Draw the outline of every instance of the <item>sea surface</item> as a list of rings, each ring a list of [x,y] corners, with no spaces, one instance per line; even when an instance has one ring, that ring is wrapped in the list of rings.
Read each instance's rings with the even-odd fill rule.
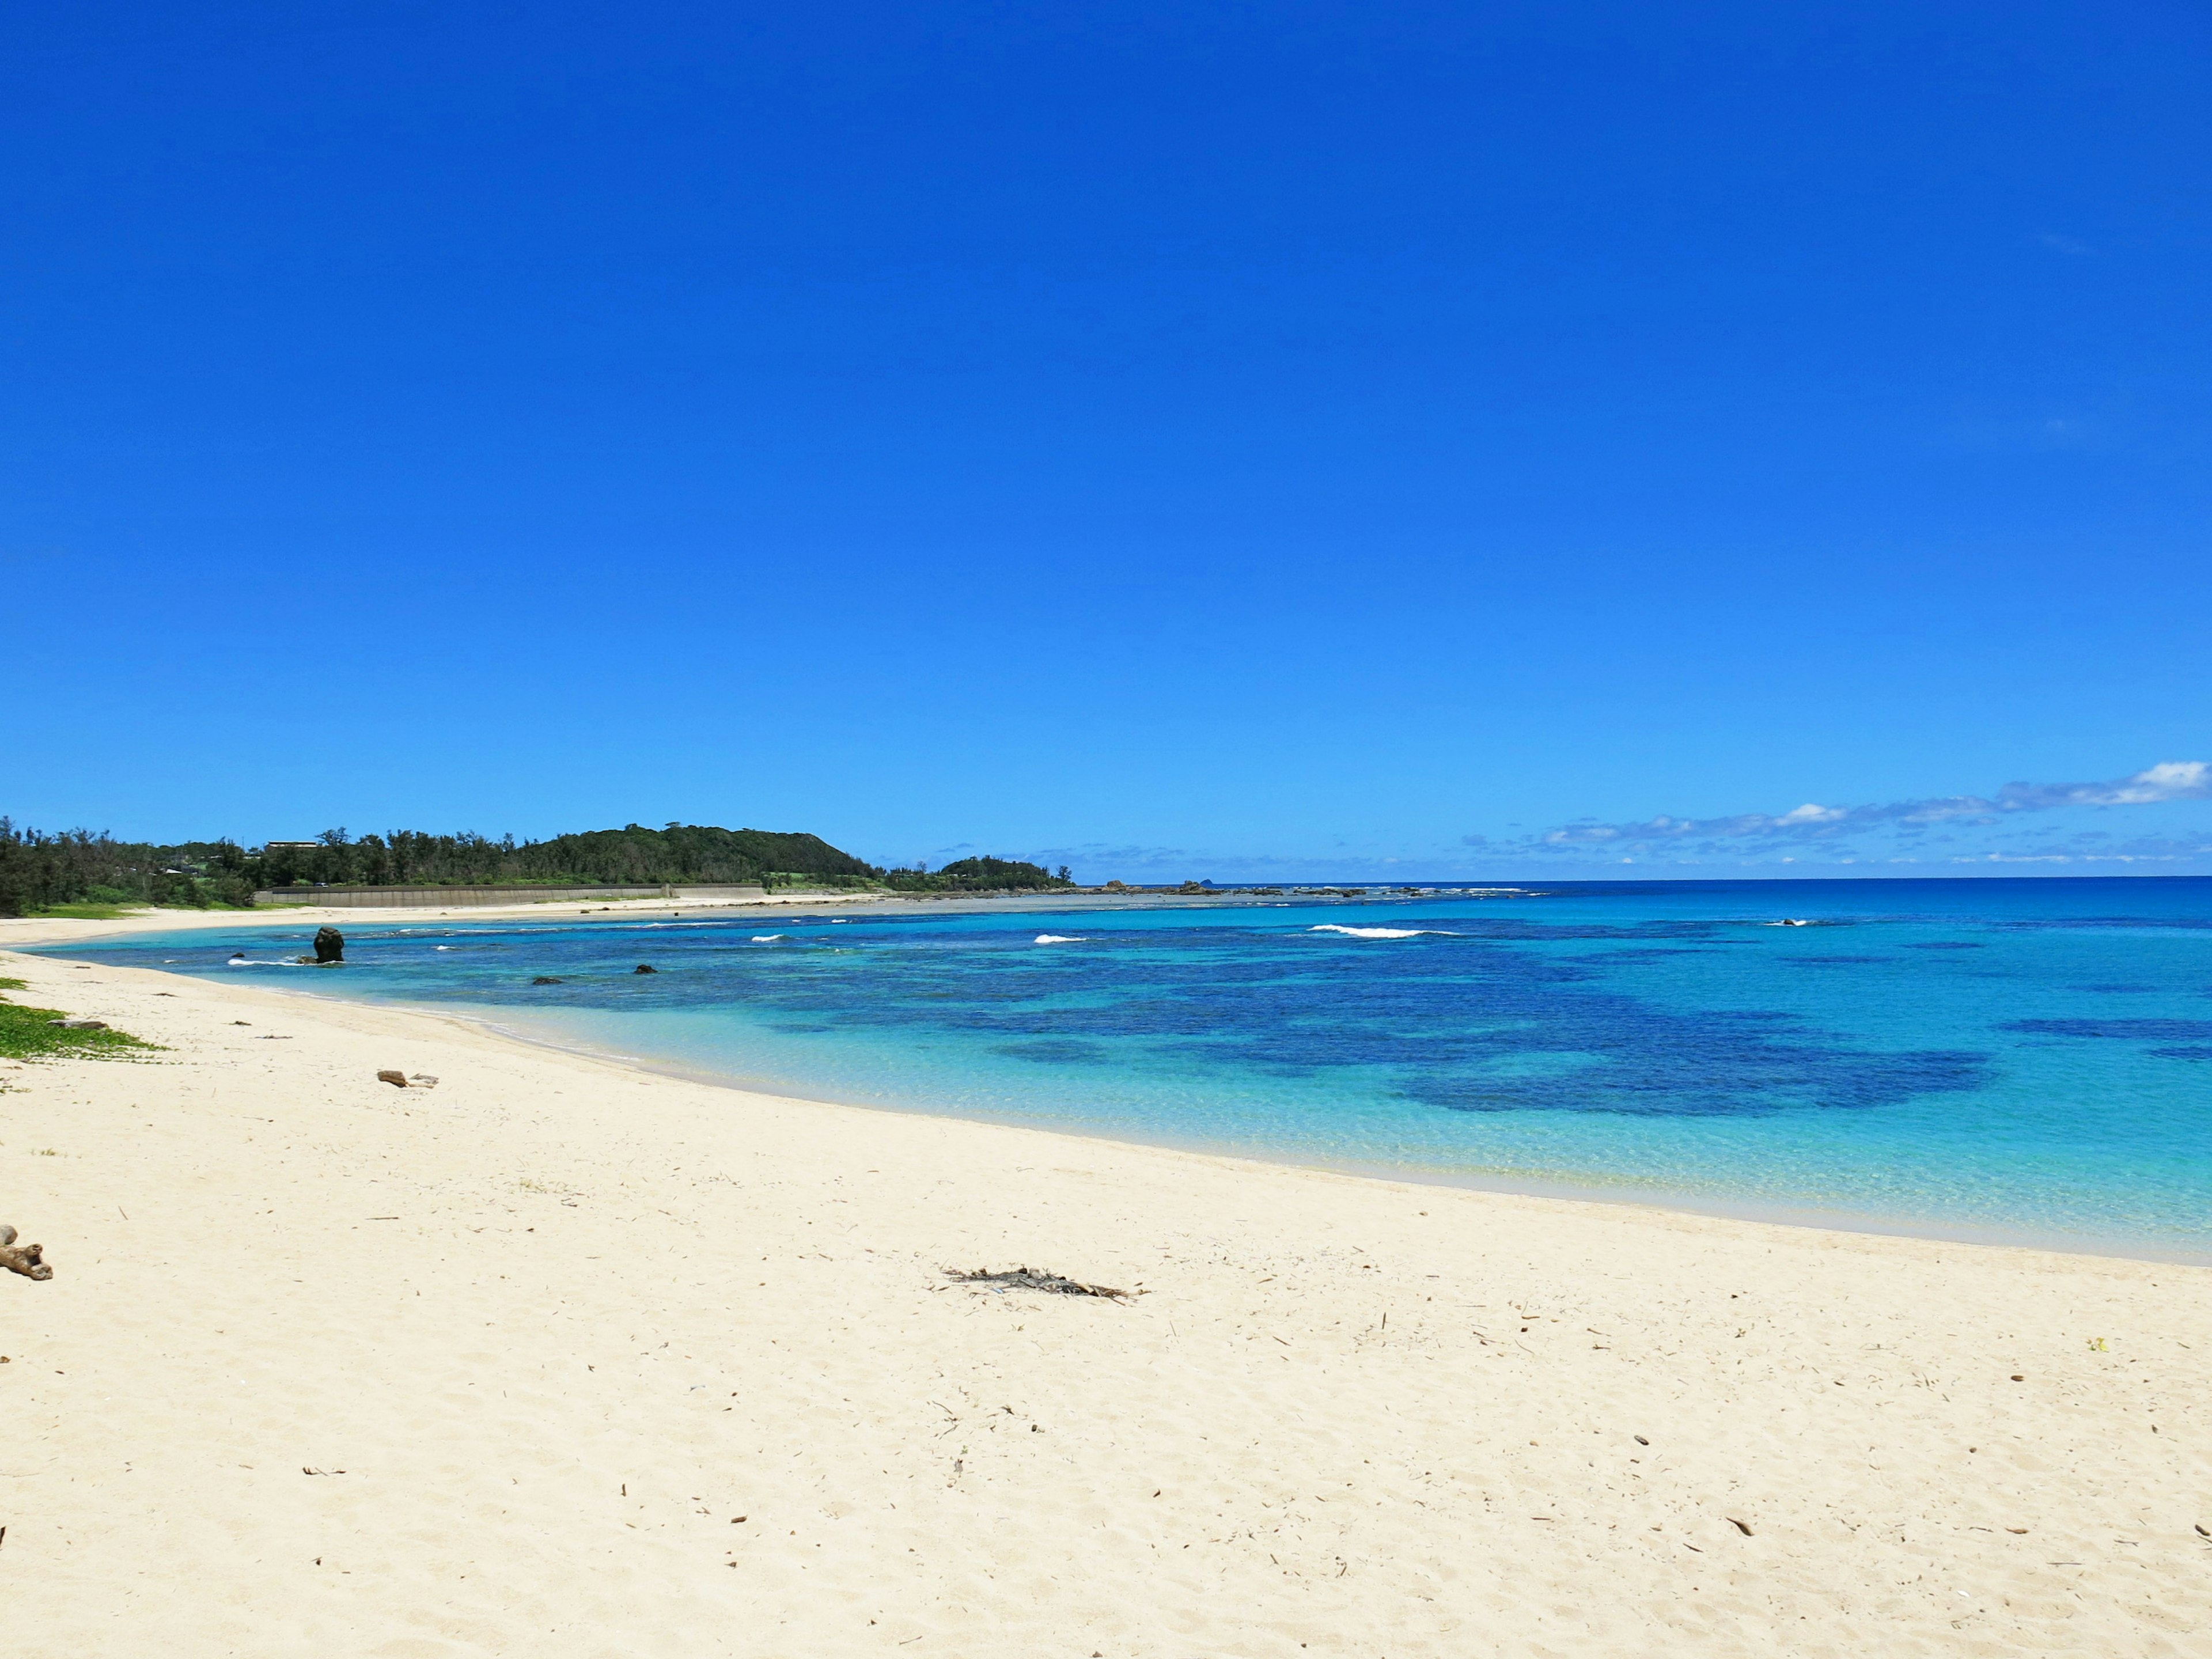
[[[1664,1202],[1729,1213],[2212,1262],[2212,879],[1981,879],[1534,884],[1528,894],[1039,914],[872,913],[771,922],[638,918],[348,926],[345,969],[301,969],[307,927],[145,935],[55,954],[476,1014],[516,1035],[773,1091],[1495,1188]]]

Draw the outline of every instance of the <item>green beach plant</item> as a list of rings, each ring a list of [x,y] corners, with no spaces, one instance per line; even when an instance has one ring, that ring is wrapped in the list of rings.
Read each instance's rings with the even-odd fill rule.
[[[0,1000],[0,1057],[24,1060],[80,1058],[98,1059],[125,1057],[157,1051],[161,1047],[112,1029],[74,1029],[51,1023],[68,1017],[58,1010],[29,1006]],[[19,989],[21,981],[0,981]]]

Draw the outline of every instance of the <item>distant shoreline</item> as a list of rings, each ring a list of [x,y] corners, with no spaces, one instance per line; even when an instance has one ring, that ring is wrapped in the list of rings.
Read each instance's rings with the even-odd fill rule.
[[[686,918],[792,921],[825,919],[852,910],[930,915],[1191,908],[1339,904],[1360,901],[1310,895],[1259,896],[1229,892],[1200,895],[1152,892],[1118,894],[1087,891],[1075,894],[1054,892],[1012,896],[799,894],[740,904],[675,900],[567,900],[504,905],[368,908],[296,905],[239,910],[161,909],[100,920],[56,917],[0,918],[0,947],[42,947],[130,934],[240,927],[321,926],[374,927],[447,920],[539,920]],[[1394,900],[1395,892],[1371,896]]]

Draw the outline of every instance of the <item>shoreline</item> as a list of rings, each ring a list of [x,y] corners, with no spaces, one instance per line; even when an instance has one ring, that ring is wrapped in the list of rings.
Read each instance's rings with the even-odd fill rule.
[[[1750,1224],[2212,1269],[2212,1254],[2144,1241],[1825,1208],[1817,1205],[1742,1201],[1684,1188],[1610,1185],[1597,1177],[1519,1176],[1511,1173],[1338,1160],[1266,1146],[1126,1133],[1103,1124],[1058,1124],[927,1103],[848,1098],[809,1085],[723,1073],[671,1058],[628,1054],[567,1042],[499,1024],[494,1010],[333,996],[305,987],[264,988],[271,994],[343,1006],[383,1008],[461,1022],[495,1040],[718,1089],[809,1104],[971,1123],[1384,1182],[1697,1216]],[[336,911],[295,918],[278,912],[176,912],[200,919],[176,930],[135,918],[90,922],[68,918],[30,919],[34,927],[71,930],[64,939],[11,939],[5,931],[11,919],[0,919],[0,955],[15,944],[44,952],[133,933],[216,930],[234,917],[255,917],[269,925],[321,921]],[[696,919],[814,921],[848,906],[799,897],[761,906],[695,905]],[[459,912],[394,910],[368,913],[403,928],[439,920],[550,920],[542,906],[511,913],[503,908],[472,908]],[[1026,898],[933,901],[969,913],[1018,914],[1035,907]],[[1181,908],[1223,902],[1181,896],[1107,896],[1113,908],[1153,908],[1150,901],[1178,896]],[[575,919],[607,914],[600,904],[579,901]],[[1046,908],[1084,908],[1067,899]],[[803,902],[822,915],[792,913]],[[178,975],[209,986],[223,981]]]
[[[147,909],[113,918],[0,917],[0,949],[36,948],[139,933],[200,931],[236,927],[406,927],[441,921],[544,921],[580,918],[800,921],[830,917],[840,910],[899,908],[891,914],[1018,914],[1096,910],[1322,906],[1398,900],[1395,892],[1358,899],[1285,894],[1272,895],[1085,892],[1079,895],[988,896],[803,893],[746,903],[655,899],[540,901],[513,905],[468,905],[453,908],[270,905],[240,910]]]
[[[2086,1235],[2045,1234],[1798,1206],[1741,1203],[1679,1188],[1633,1188],[1491,1172],[1334,1160],[1261,1146],[1118,1133],[1105,1125],[1058,1124],[942,1106],[842,1097],[828,1091],[801,1091],[778,1081],[726,1074],[675,1060],[568,1042],[502,1024],[491,1014],[461,1011],[451,1006],[393,1001],[374,1005],[464,1022],[501,1041],[714,1088],[811,1105],[961,1122],[1065,1136],[1074,1139],[1178,1152],[1267,1167],[1307,1170],[1353,1179],[1702,1217],[1758,1225],[1916,1240],[1931,1243],[2212,1269],[2212,1255]],[[305,989],[272,994],[345,1003]]]
[[[1800,1654],[1984,1650],[2177,1655],[2212,1616],[2196,1523],[2212,1478],[2212,1269],[1729,1220],[1642,1206],[1516,1196],[710,1086],[488,1032],[465,1018],[8,953],[13,1000],[100,1018],[167,1047],[140,1060],[0,1064],[0,1217],[46,1246],[52,1282],[0,1275],[0,1407],[15,1429],[0,1463],[11,1632],[28,1651],[684,1654],[1261,1655]],[[1023,1266],[1144,1292],[1126,1302],[974,1291],[944,1270]],[[440,1081],[401,1091],[375,1080],[386,1067]]]

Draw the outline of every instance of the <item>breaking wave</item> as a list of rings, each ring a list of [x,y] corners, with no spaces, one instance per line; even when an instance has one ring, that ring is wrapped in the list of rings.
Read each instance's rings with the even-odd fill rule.
[[[1320,924],[1310,927],[1309,931],[1334,933],[1353,938],[1370,939],[1393,939],[1411,938],[1428,934],[1458,936],[1455,930],[1418,929],[1396,929],[1376,927],[1361,927],[1334,924]]]

